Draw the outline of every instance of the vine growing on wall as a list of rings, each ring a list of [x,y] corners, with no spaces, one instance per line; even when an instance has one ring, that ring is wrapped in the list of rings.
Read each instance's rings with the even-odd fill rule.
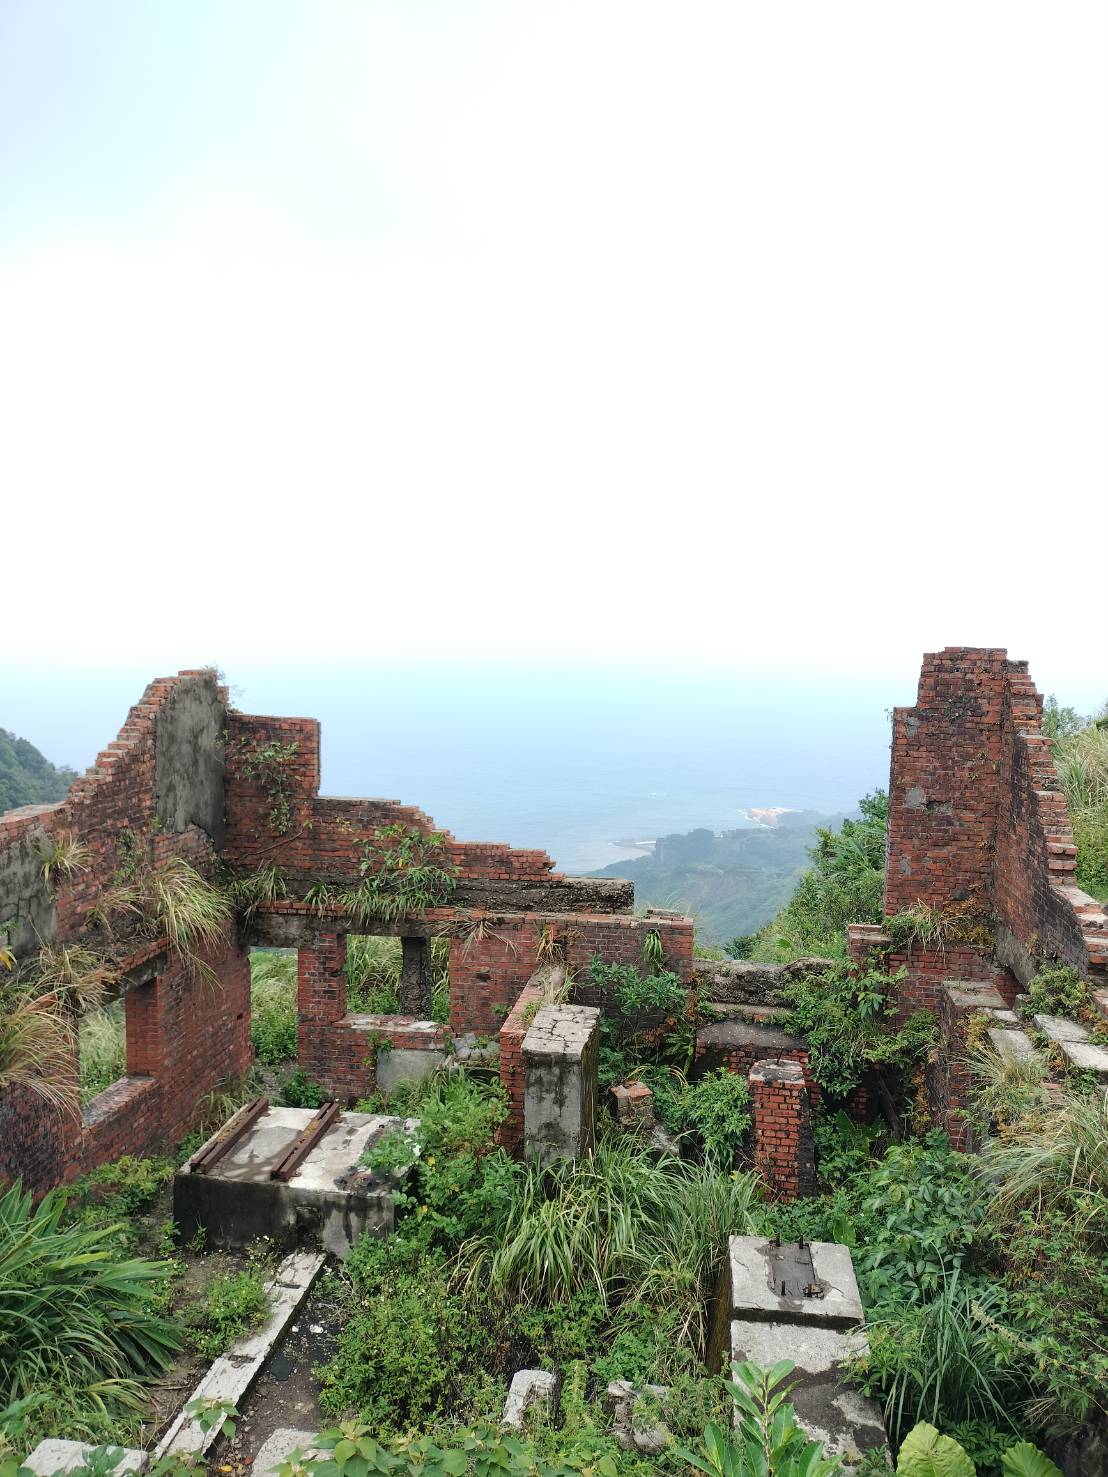
[[[285,744],[273,741],[255,750],[248,749],[246,739],[241,739],[239,751],[239,761],[244,776],[261,786],[269,803],[267,821],[274,835],[286,835],[291,828],[293,818],[292,795],[292,764],[298,752],[298,745],[296,741]]]

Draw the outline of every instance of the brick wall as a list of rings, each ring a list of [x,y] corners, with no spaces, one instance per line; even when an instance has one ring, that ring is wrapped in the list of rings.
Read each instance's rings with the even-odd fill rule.
[[[935,908],[977,903],[994,917],[1010,966],[1029,976],[1037,958],[1058,958],[1093,977],[1108,972],[1108,921],[1100,904],[1073,886],[1074,852],[1072,832],[1053,765],[1051,740],[1041,733],[1042,701],[1022,661],[1009,661],[1003,649],[950,648],[924,657],[916,706],[894,710],[884,908],[889,915],[923,904]],[[909,992],[934,1009],[938,980],[979,975],[958,973],[971,965],[948,947],[943,958],[912,957]]]
[[[753,1119],[754,1165],[766,1182],[769,1194],[774,1198],[788,1200],[815,1193],[816,1184],[815,1157],[810,1105],[802,1068],[795,1062],[760,1061],[749,1072]]]
[[[524,1132],[524,1076],[522,1044],[534,1013],[545,998],[545,991],[539,986],[528,986],[523,989],[498,1033],[500,1078],[509,1100],[508,1114],[499,1131],[499,1143],[512,1153],[522,1145]]]

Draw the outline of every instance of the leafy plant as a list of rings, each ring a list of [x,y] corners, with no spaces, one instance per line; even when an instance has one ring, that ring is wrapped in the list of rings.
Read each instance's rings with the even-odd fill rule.
[[[172,1270],[167,1264],[117,1256],[111,1228],[64,1223],[65,1195],[51,1190],[36,1207],[18,1182],[0,1197],[0,1401],[18,1400],[42,1392],[56,1413],[63,1411],[66,1428],[78,1434],[115,1415],[135,1410],[141,1403],[140,1377],[156,1374],[169,1365],[180,1343],[175,1327],[156,1311],[160,1293]]]
[[[247,739],[242,738],[238,752],[238,762],[245,777],[261,786],[269,802],[268,823],[274,835],[285,836],[291,828],[293,816],[292,801],[293,763],[298,752],[298,744],[294,741],[287,744],[272,741],[256,749],[250,749]]]
[[[363,919],[375,918],[393,921],[406,916],[422,914],[446,902],[457,887],[457,867],[446,858],[447,837],[441,832],[423,832],[394,823],[377,829],[373,838],[365,843],[359,864],[360,882],[357,887],[340,894],[339,901],[348,912]]]
[[[218,1272],[211,1281],[203,1298],[185,1310],[184,1319],[190,1343],[206,1359],[216,1358],[263,1320],[268,1310],[269,1302],[261,1271],[254,1266],[234,1273]]]
[[[297,1067],[285,1081],[282,1086],[276,1100],[280,1105],[299,1108],[320,1108],[326,1099],[326,1094],[321,1086],[310,1079],[302,1068]]]
[[[712,1477],[828,1477],[842,1470],[841,1458],[826,1456],[818,1442],[812,1441],[798,1423],[795,1409],[786,1399],[792,1388],[783,1384],[794,1368],[793,1362],[784,1359],[767,1370],[750,1363],[733,1363],[731,1381],[724,1381],[736,1404],[737,1430],[733,1436],[714,1424],[706,1428],[700,1452],[681,1447],[677,1454],[697,1471]]]
[[[588,982],[606,997],[612,998],[620,1011],[628,1015],[638,1012],[656,1011],[669,1014],[682,1009],[686,1002],[687,992],[679,976],[667,971],[645,976],[634,966],[617,963],[609,963],[595,955],[591,958],[588,970]]]
[[[901,1087],[935,1037],[935,1022],[928,1011],[915,1012],[902,1026],[892,1026],[897,1014],[895,989],[902,975],[891,976],[875,970],[857,971],[844,963],[816,976],[802,976],[784,988],[783,998],[791,1010],[786,1029],[807,1039],[812,1074],[821,1087],[834,1098],[844,1098],[861,1082],[865,1074],[878,1068],[890,1072]]]

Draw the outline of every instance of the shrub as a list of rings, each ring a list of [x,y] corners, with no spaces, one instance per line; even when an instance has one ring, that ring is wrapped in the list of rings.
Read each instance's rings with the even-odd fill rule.
[[[872,970],[858,974],[844,963],[816,977],[802,977],[786,987],[783,997],[791,1009],[786,1029],[807,1039],[812,1073],[819,1085],[833,1097],[844,1098],[860,1083],[866,1072],[879,1068],[891,1071],[902,1085],[934,1039],[935,1024],[930,1012],[918,1011],[897,1029],[890,1028],[896,1015],[895,987],[901,975],[891,976]]]
[[[18,1183],[0,1197],[0,1404],[39,1392],[47,1395],[56,1430],[63,1424],[68,1433],[95,1432],[112,1418],[132,1412],[141,1405],[141,1378],[154,1376],[168,1366],[181,1343],[175,1327],[156,1312],[158,1298],[173,1269],[168,1264],[120,1257],[112,1238],[113,1228],[64,1223],[65,1197],[53,1190],[35,1208]],[[49,1431],[52,1420],[44,1412],[40,1423]]]
[[[123,1000],[87,1012],[80,1020],[78,1032],[80,1093],[82,1103],[86,1102],[126,1074],[126,1032]]]
[[[301,1108],[319,1108],[327,1098],[324,1089],[318,1084],[309,1079],[303,1069],[298,1067],[284,1082],[276,1100],[280,1105]]]

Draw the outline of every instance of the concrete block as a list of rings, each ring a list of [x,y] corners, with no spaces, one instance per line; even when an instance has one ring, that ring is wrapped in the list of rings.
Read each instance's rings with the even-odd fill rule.
[[[724,1276],[730,1279],[723,1290],[729,1311],[734,1317],[778,1323],[809,1323],[843,1329],[851,1328],[863,1322],[864,1313],[848,1247],[832,1243],[807,1243],[813,1271],[813,1284],[822,1290],[815,1296],[781,1296],[775,1288],[773,1260],[774,1245],[768,1238],[734,1236],[729,1239],[729,1250]]]
[[[658,1455],[674,1442],[672,1434],[664,1423],[649,1418],[641,1409],[645,1396],[660,1402],[670,1392],[668,1387],[653,1385],[636,1388],[630,1381],[614,1380],[607,1387],[607,1401],[612,1411],[613,1433],[623,1450],[633,1450],[646,1455]]]
[[[842,1366],[845,1360],[865,1353],[867,1348],[863,1334],[825,1326],[734,1320],[731,1325],[731,1357],[737,1361],[750,1361],[766,1368],[781,1359],[790,1359],[796,1367],[788,1382],[796,1384],[789,1398],[795,1406],[799,1422],[814,1440],[821,1442],[829,1453],[840,1454],[851,1464],[858,1462],[868,1450],[884,1451],[887,1441],[882,1416],[876,1403],[847,1387]]]
[[[448,1053],[444,1047],[414,1048],[393,1047],[387,1050],[378,1049],[375,1061],[376,1087],[387,1096],[403,1081],[422,1082],[445,1063]]]
[[[524,1084],[524,1152],[545,1164],[561,1157],[575,1157],[589,1149],[595,1135],[596,1082],[600,1011],[592,1007],[569,1005],[545,1005],[540,1008],[522,1041]]]
[[[1069,1042],[1079,1042],[1088,1040],[1088,1033],[1082,1025],[1068,1019],[1044,1014],[1036,1014],[1033,1018],[1035,1024],[1049,1040],[1058,1044]]]

